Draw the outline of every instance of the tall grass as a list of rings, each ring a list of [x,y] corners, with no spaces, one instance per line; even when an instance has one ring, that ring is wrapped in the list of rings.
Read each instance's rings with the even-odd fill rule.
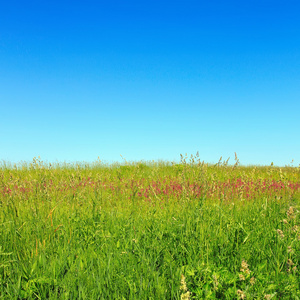
[[[300,169],[295,167],[254,166],[248,167],[240,166],[237,158],[234,166],[225,161],[212,166],[200,161],[198,156],[182,157],[179,164],[164,162],[147,162],[107,165],[100,162],[51,165],[35,158],[32,163],[15,165],[3,164],[0,169],[0,299],[300,299],[299,263],[300,257]]]

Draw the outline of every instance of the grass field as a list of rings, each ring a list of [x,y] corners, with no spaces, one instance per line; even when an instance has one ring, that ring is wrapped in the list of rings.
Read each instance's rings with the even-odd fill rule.
[[[237,158],[234,166],[220,160],[215,166],[200,161],[197,155],[189,157],[181,156],[181,163],[154,162],[150,163],[129,163],[106,165],[99,161],[92,164],[60,164],[52,165],[35,158],[32,163],[11,166],[3,163],[0,168],[0,299],[256,299],[300,299],[300,168],[289,166],[281,168],[273,166],[240,166]]]

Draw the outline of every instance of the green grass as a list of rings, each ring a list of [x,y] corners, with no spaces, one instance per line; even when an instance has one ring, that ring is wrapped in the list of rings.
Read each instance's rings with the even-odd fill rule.
[[[215,165],[208,165],[193,157],[188,161],[184,157],[180,164],[163,163],[131,163],[109,166],[100,163],[51,166],[36,159],[32,163],[15,166],[2,165],[0,169],[0,299],[300,299],[299,263],[300,257],[300,168],[257,167],[229,166],[226,162]]]

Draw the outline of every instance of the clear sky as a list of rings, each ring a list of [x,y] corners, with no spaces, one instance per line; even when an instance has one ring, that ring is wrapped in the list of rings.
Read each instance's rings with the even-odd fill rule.
[[[15,162],[23,160],[30,161],[36,155],[47,161],[94,161],[99,156],[105,162],[121,161],[120,153],[128,160],[180,160],[180,153],[194,154],[198,151],[202,160],[213,163],[218,161],[220,157],[233,159],[236,151],[242,164],[266,164],[287,165],[294,159],[294,166],[300,162],[300,1],[266,1],[262,0],[240,1],[163,1],[64,1],[12,1],[2,1],[0,11],[0,159]]]

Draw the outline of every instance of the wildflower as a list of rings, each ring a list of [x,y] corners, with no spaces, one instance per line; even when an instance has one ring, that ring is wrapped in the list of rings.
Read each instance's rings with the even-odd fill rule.
[[[269,300],[271,299],[271,295],[270,294],[266,294],[264,297],[264,299]]]
[[[253,284],[257,281],[256,280],[253,276],[250,280],[250,284],[253,285],[255,285]]]
[[[282,222],[285,224],[288,224],[288,221],[285,219],[284,218]]]
[[[292,246],[288,246],[288,251],[287,249],[288,253],[292,253],[293,251],[293,250]]]
[[[245,293],[241,290],[239,290],[241,289],[237,290],[237,293],[240,299],[246,299],[246,297]]]
[[[282,230],[278,229],[277,228],[277,232],[281,238],[284,238],[284,235]]]

